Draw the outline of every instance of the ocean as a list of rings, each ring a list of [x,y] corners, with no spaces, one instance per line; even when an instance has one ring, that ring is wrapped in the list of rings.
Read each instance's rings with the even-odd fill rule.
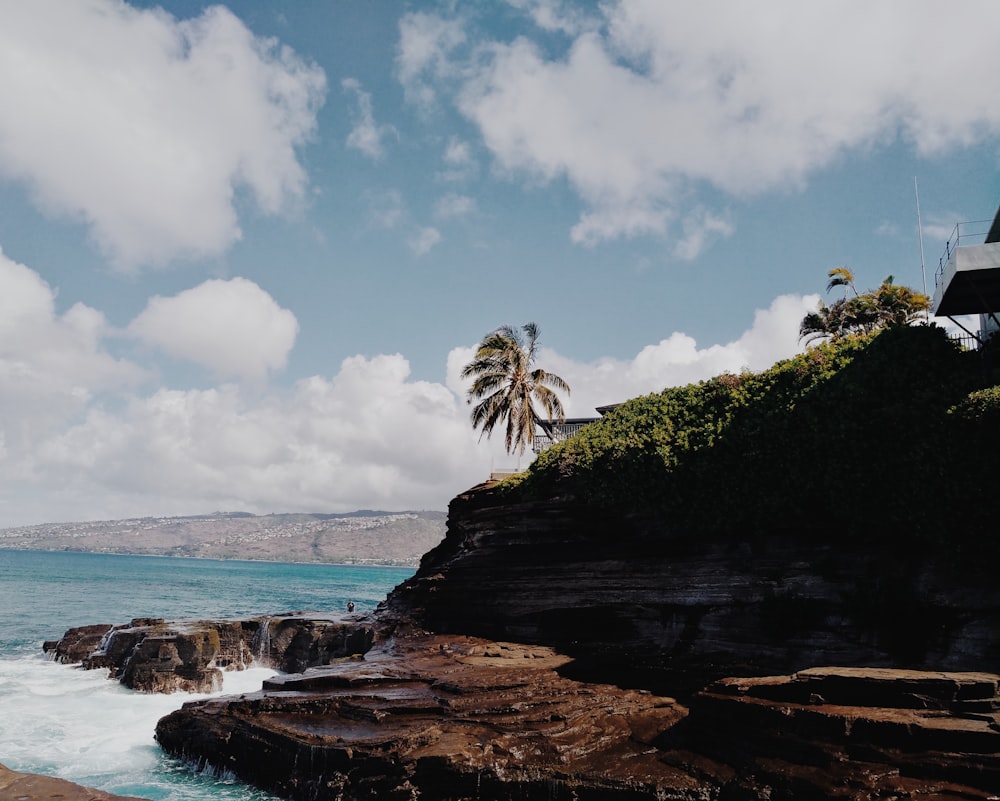
[[[287,612],[344,610],[351,599],[360,613],[374,608],[393,587],[414,573],[411,568],[229,561],[54,552],[0,550],[0,763],[14,770],[52,775],[117,794],[132,795],[162,801],[264,801],[274,798],[228,777],[195,773],[186,765],[164,754],[152,739],[156,722],[196,694],[149,695],[132,692],[107,679],[106,671],[86,671],[48,661],[42,653],[42,642],[60,637],[69,627],[98,623],[125,623],[134,617],[201,618],[252,616]],[[223,694],[254,691],[273,670],[258,668],[225,674]]]

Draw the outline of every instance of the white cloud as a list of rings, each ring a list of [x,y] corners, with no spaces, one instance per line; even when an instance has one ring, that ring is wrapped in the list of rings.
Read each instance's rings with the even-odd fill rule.
[[[441,18],[432,14],[418,12],[404,15],[399,22],[400,40],[396,63],[399,78],[404,87],[407,100],[425,111],[430,110],[436,102],[436,92],[431,82],[454,75],[455,68],[450,58],[451,53],[465,42],[466,34],[459,22]]]
[[[467,142],[452,137],[447,144],[443,158],[450,165],[457,167],[464,167],[472,162],[471,148]]]
[[[556,31],[571,35],[577,35],[585,31],[600,27],[600,20],[595,19],[580,7],[566,0],[507,0],[509,4],[527,12],[538,27],[546,31]]]
[[[148,375],[141,368],[111,355],[102,345],[110,330],[102,313],[78,302],[61,315],[56,311],[54,291],[32,270],[8,258],[0,250],[0,441],[3,445],[0,461],[9,460],[29,474],[33,450],[39,439],[110,392],[118,392],[140,384]]]
[[[596,407],[619,402],[666,388],[703,380],[724,372],[765,369],[780,359],[791,357],[802,349],[798,336],[799,324],[806,313],[815,309],[819,295],[783,295],[775,299],[768,308],[756,310],[752,326],[737,339],[728,343],[699,346],[695,339],[681,332],[674,332],[658,343],[645,346],[630,360],[605,358],[589,363],[575,362],[550,349],[542,348],[537,364],[565,379],[573,391],[564,401],[567,417],[594,417]],[[461,367],[471,359],[474,348],[453,349],[448,359],[448,386],[457,394],[465,393],[466,385],[459,377]]]
[[[925,241],[929,240],[935,243],[937,247],[941,247],[941,243],[948,242],[953,248],[962,233],[956,221],[962,218],[956,214],[938,214],[922,221],[922,231]]]
[[[0,17],[0,176],[23,182],[45,213],[85,221],[98,245],[122,268],[218,254],[241,237],[233,196],[242,189],[249,190],[263,213],[277,214],[302,195],[307,178],[295,151],[312,136],[325,90],[324,73],[275,41],[257,38],[225,7],[213,6],[194,19],[178,21],[161,10],[139,10],[112,0],[68,4],[49,0],[5,4]]]
[[[353,127],[346,140],[347,146],[354,148],[373,159],[380,159],[384,154],[383,140],[385,136],[397,134],[396,129],[392,126],[375,124],[371,95],[362,89],[360,83],[355,79],[348,78],[342,81],[342,86],[345,91],[353,92],[357,101],[357,109],[352,115]]]
[[[472,155],[471,148],[468,142],[459,139],[451,136],[446,146],[443,156],[446,168],[438,173],[439,179],[449,182],[465,181],[473,177],[478,172],[478,166]]]
[[[133,336],[173,357],[187,360],[205,367],[221,378],[239,378],[260,381],[271,371],[284,368],[298,331],[298,324],[293,313],[280,307],[269,294],[248,279],[235,278],[228,280],[210,280],[172,297],[153,297],[142,312],[130,324],[128,330]]]
[[[698,257],[710,239],[717,237],[730,237],[734,232],[734,227],[730,221],[703,208],[698,208],[688,215],[682,223],[683,237],[675,244],[674,255],[678,258],[690,261]]]
[[[469,48],[454,32],[447,41],[426,35],[408,57],[409,39],[401,39],[402,60],[412,66],[399,74],[404,86],[451,93],[457,106],[479,129],[499,168],[535,181],[566,178],[585,206],[572,238],[585,244],[635,235],[675,236],[671,227],[685,220],[701,189],[742,196],[798,186],[846,151],[878,147],[900,138],[924,156],[1000,134],[1000,107],[968,76],[1000,69],[1000,54],[993,33],[1000,25],[1000,5],[989,0],[953,5],[892,0],[873,6],[860,0],[828,0],[810,3],[782,0],[761,4],[707,2],[691,6],[648,0],[621,0],[602,4],[603,28],[582,26],[565,53],[554,56],[524,36]],[[559,4],[518,1],[541,27],[565,30],[549,12]],[[962,32],[961,41],[941,44],[940,25],[944,18]],[[425,13],[406,17],[401,28],[437,29]],[[461,24],[438,19],[437,26]],[[914,57],[932,51],[940,57]]]
[[[365,198],[368,205],[368,217],[372,225],[378,228],[395,228],[402,220],[405,215],[405,208],[402,195],[398,190],[393,189],[378,193],[372,192],[366,193]]]
[[[440,233],[436,228],[430,227],[420,227],[408,238],[407,243],[413,253],[418,256],[424,255],[428,252],[441,241],[442,237]]]
[[[0,256],[0,498],[6,524],[238,509],[262,513],[282,511],[348,511],[359,508],[443,508],[455,494],[485,479],[491,470],[514,467],[518,460],[503,453],[501,436],[481,442],[470,426],[460,371],[474,349],[455,348],[448,354],[446,384],[411,380],[408,361],[400,354],[346,358],[335,375],[306,377],[289,388],[227,384],[208,389],[162,388],[148,395],[137,390],[146,374],[136,366],[110,357],[101,344],[112,335],[100,312],[78,304],[62,315],[55,313],[53,292],[32,270]],[[732,343],[704,346],[678,331],[626,360],[606,359],[580,364],[544,348],[538,363],[566,379],[574,389],[566,404],[570,416],[592,416],[594,407],[745,367],[759,369],[798,350],[797,324],[819,297],[782,296],[756,314],[752,327]],[[190,327],[201,332],[202,364],[256,374],[284,358],[290,321],[268,296],[247,280],[209,282],[172,298],[154,299],[130,330],[142,330],[149,341],[192,359],[194,346],[177,332]],[[237,306],[266,329],[269,320],[287,333],[256,337],[234,319]],[[208,318],[236,326],[213,342]],[[243,364],[232,350],[240,335],[253,355]]]
[[[298,382],[290,393],[249,397],[233,385],[202,391],[161,390],[149,397],[135,398],[120,415],[94,408],[83,422],[38,445],[38,468],[61,478],[50,490],[52,504],[71,519],[154,513],[175,514],[222,509],[241,509],[261,513],[292,510],[349,511],[359,508],[443,508],[454,494],[487,477],[488,469],[457,399],[443,385],[409,380],[409,365],[400,355],[348,358],[332,380],[316,376]]]
[[[447,219],[458,218],[466,216],[474,211],[476,207],[475,200],[471,197],[454,193],[449,193],[438,199],[434,207],[434,215],[440,219]]]

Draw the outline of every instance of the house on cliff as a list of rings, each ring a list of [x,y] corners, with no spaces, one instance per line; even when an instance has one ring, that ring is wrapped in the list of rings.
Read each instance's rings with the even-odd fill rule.
[[[932,313],[938,317],[947,317],[973,339],[977,348],[982,348],[987,341],[1000,330],[1000,207],[981,242],[983,228],[989,220],[960,223],[956,225],[947,243],[935,275],[935,288],[932,303]],[[955,317],[979,314],[979,332],[973,332]]]
[[[610,410],[619,407],[620,403],[596,407],[599,417],[575,418],[568,418],[560,422],[555,422],[548,424],[552,432],[537,428],[532,444],[532,449],[535,454],[540,453],[553,445],[574,435],[587,425],[597,421]]]

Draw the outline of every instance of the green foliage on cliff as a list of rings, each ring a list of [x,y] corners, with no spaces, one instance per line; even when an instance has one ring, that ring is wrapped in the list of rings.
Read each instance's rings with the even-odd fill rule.
[[[805,536],[877,536],[935,543],[989,529],[999,503],[985,490],[982,469],[996,454],[979,454],[985,428],[997,429],[1000,389],[969,396],[983,386],[984,374],[977,354],[961,350],[939,327],[896,327],[821,344],[759,373],[728,374],[628,401],[574,437],[543,452],[526,474],[506,487],[516,497],[536,497],[565,492],[601,505],[621,505],[662,518],[665,533],[719,533],[743,536],[790,533]],[[980,508],[968,508],[972,496]]]

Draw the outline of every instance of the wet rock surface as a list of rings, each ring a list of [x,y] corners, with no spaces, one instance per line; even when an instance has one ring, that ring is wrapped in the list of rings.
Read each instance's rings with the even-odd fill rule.
[[[58,661],[69,664],[77,663],[87,669],[108,669],[110,677],[137,691],[169,693],[179,691],[206,693],[222,688],[222,670],[242,670],[256,664],[294,672],[368,650],[374,640],[374,629],[359,620],[345,620],[342,616],[313,613],[290,613],[259,618],[203,621],[192,620],[170,621],[153,618],[138,618],[125,625],[85,626],[68,630],[60,640],[44,643],[44,649]]]
[[[142,801],[133,797],[118,796],[78,785],[62,779],[13,771],[0,764],[0,801],[50,801],[55,798],[64,801]]]
[[[638,799],[907,799],[991,799],[1000,787],[1000,720],[997,691],[1000,676],[873,669],[811,669],[791,676],[722,680],[696,696],[689,707],[651,693],[565,679],[560,673],[569,660],[551,649],[456,636],[424,635],[397,639],[365,657],[268,681],[260,693],[191,703],[160,721],[155,736],[167,751],[199,764],[228,769],[256,785],[294,799]]]
[[[305,799],[622,798],[706,798],[701,780],[661,760],[654,742],[686,716],[686,710],[672,699],[606,685],[580,683],[560,677],[557,670],[568,660],[550,649],[466,638],[427,635],[394,640],[390,647],[376,649],[364,658],[267,681],[261,693],[193,703],[159,721],[156,737],[165,750],[200,763],[228,769],[259,786],[289,797]]]

